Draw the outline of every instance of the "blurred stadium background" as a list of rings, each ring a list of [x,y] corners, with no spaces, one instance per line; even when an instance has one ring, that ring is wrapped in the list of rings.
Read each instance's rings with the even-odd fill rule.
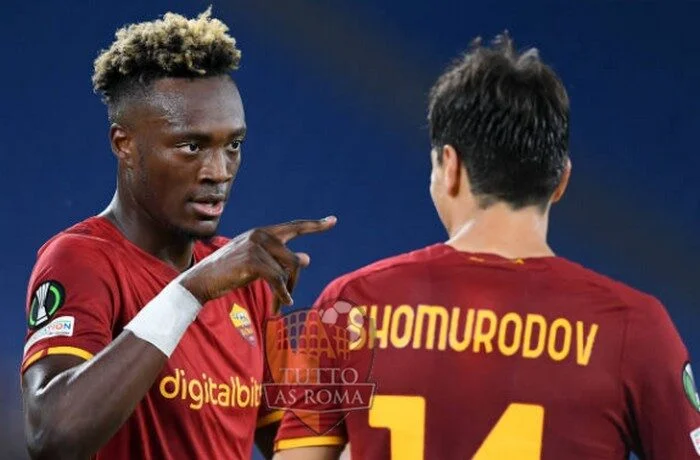
[[[428,195],[429,147],[425,119],[426,94],[434,78],[477,35],[489,38],[507,27],[520,47],[536,45],[564,79],[572,101],[572,154],[574,173],[568,196],[554,209],[550,243],[561,254],[658,296],[665,304],[696,360],[700,352],[698,301],[700,297],[700,241],[700,156],[697,151],[700,111],[696,85],[700,78],[700,45],[695,28],[700,12],[699,2],[543,2],[341,1],[230,0],[214,2],[214,14],[227,22],[243,51],[242,69],[235,75],[244,99],[249,129],[242,167],[220,231],[231,236],[254,226],[301,217],[320,217],[335,212],[341,222],[332,233],[298,241],[295,246],[311,253],[314,263],[302,276],[295,297],[297,305],[309,305],[323,286],[335,276],[376,259],[444,239]],[[6,247],[0,267],[4,317],[0,325],[0,459],[24,459],[18,378],[24,329],[25,287],[38,248],[50,235],[101,210],[111,200],[116,166],[108,145],[105,109],[91,91],[92,62],[99,49],[110,45],[115,29],[127,23],[151,19],[169,10],[191,15],[205,10],[209,1],[91,2],[70,0],[58,2],[19,2],[2,6],[4,24],[0,31],[3,58],[2,171],[0,210]]]

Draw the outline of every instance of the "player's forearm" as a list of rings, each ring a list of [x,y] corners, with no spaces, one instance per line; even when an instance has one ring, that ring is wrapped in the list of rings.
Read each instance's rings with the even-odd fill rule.
[[[149,343],[136,337],[126,330],[111,344],[89,361],[60,373],[34,392],[31,399],[25,398],[25,409],[27,413],[27,430],[28,446],[33,458],[86,458],[93,454],[111,438],[130,415],[152,385],[167,358],[162,352]]]

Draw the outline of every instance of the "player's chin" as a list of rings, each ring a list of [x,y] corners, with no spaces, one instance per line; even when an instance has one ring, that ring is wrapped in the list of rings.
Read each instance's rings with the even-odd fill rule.
[[[187,227],[187,233],[194,239],[204,240],[209,239],[216,236],[219,224],[220,218],[216,218],[214,219],[198,220]]]

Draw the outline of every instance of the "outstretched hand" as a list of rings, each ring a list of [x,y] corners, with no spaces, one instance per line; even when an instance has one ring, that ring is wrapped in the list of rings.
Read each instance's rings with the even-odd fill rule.
[[[301,252],[294,253],[286,247],[287,243],[298,236],[326,231],[334,226],[338,220],[333,216],[318,220],[300,220],[254,229],[241,234],[182,274],[179,281],[188,290],[203,304],[208,301],[220,297],[230,290],[242,287],[259,278],[266,279],[277,299],[276,309],[282,304],[291,305],[293,301],[291,294],[296,282],[300,268],[308,266],[310,262],[309,254]]]

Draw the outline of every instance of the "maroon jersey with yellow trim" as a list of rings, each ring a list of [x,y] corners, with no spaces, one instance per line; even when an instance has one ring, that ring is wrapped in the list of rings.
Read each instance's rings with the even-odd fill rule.
[[[471,458],[479,460],[513,459],[626,459],[631,450],[646,459],[691,459],[700,455],[700,407],[687,352],[663,306],[655,299],[559,257],[508,260],[494,255],[459,252],[446,245],[440,244],[379,262],[337,279],[327,287],[318,302],[322,309],[339,299],[356,305],[350,313],[350,328],[354,328],[353,346],[361,359],[371,360],[369,381],[376,385],[370,409],[340,411],[351,398],[316,398],[325,430],[313,430],[290,411],[286,413],[276,441],[276,450],[306,446],[350,443],[352,458],[401,460]]]
[[[265,282],[256,282],[206,304],[186,333],[149,391],[123,426],[97,454],[96,459],[184,459],[203,458],[250,459],[254,433],[261,403],[264,353],[261,344],[261,328],[273,298]],[[105,218],[93,217],[55,236],[41,248],[29,284],[27,303],[28,325],[22,371],[44,356],[54,354],[72,354],[88,359],[108,345],[135,315],[178,274],[173,268],[132,244]],[[210,243],[196,242],[194,250],[195,261],[202,259],[226,242],[225,238],[215,238]],[[119,381],[104,384],[119,386]]]

